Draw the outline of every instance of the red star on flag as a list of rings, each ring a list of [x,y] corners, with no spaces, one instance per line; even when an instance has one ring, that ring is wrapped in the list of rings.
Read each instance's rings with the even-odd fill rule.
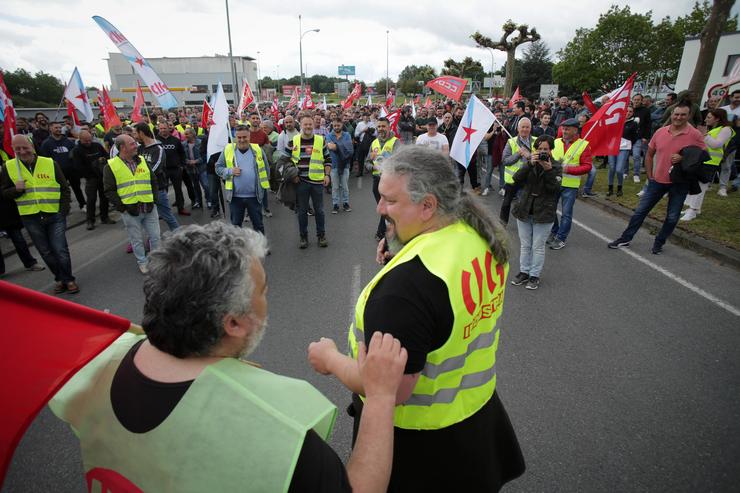
[[[463,142],[470,142],[470,139],[473,133],[474,133],[478,130],[471,127],[464,127],[463,125],[463,130],[464,130],[466,134],[463,140]]]
[[[87,103],[88,100],[87,95],[84,91],[81,90],[80,94],[74,97],[77,99],[81,99],[84,103]]]
[[[143,68],[144,62],[143,58],[137,57],[136,57],[134,62],[138,64]]]

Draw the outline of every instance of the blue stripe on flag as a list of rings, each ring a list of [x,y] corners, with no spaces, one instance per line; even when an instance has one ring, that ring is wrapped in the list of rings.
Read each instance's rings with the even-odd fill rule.
[[[470,128],[472,124],[473,119],[473,115],[475,104],[471,97],[468,116],[468,128]],[[470,139],[468,139],[466,143],[465,153],[466,161],[465,168],[469,167],[470,157]]]

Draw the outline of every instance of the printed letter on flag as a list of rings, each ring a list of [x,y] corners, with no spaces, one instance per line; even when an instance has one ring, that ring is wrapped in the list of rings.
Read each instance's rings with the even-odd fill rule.
[[[459,101],[462,95],[468,80],[452,76],[441,76],[426,83],[426,87],[429,87],[434,90],[457,101]]]
[[[602,156],[614,156],[618,154],[626,117],[627,109],[630,103],[632,88],[637,73],[633,73],[621,88],[615,91],[614,95],[592,116],[582,129],[583,139],[589,142],[593,155]]]
[[[243,111],[254,101],[254,97],[250,87],[247,79],[245,77],[242,82],[243,86],[239,105],[237,109],[237,119],[241,119]]]
[[[149,64],[123,34],[105,19],[99,16],[93,16],[92,18],[113,42],[125,58],[127,58],[136,72],[147,85],[151,93],[155,95],[161,107],[166,110],[167,109],[178,106],[177,100],[166,85]]]
[[[219,80],[218,88],[213,101],[213,113],[212,117],[213,123],[209,131],[209,136],[207,146],[207,159],[211,157],[212,155],[223,151],[229,140],[230,132],[228,126],[229,109],[221,82]]]
[[[513,108],[517,101],[521,100],[522,98],[518,85],[510,100],[508,106],[508,108]]]
[[[101,94],[99,96],[98,104],[103,112],[104,126],[106,131],[115,126],[121,126],[122,123],[116,112],[105,86],[103,86]]]
[[[481,141],[493,123],[495,118],[493,113],[474,95],[471,97],[456,133],[450,151],[450,157],[467,168],[472,156],[476,151]]]
[[[92,122],[94,117],[92,107],[88,99],[87,93],[76,66],[65,89],[64,96],[75,108],[87,122]]]

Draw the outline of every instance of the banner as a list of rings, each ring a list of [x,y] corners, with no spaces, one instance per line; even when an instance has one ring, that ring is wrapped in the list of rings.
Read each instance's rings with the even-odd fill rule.
[[[495,115],[474,95],[472,95],[457,130],[450,149],[450,157],[467,168],[472,156],[476,151],[482,139],[495,120]]]
[[[228,106],[221,82],[219,81],[217,91],[212,102],[213,103],[212,124],[209,130],[209,136],[207,144],[207,160],[214,154],[222,152],[229,141],[230,133],[228,122],[229,116],[229,110]]]
[[[102,86],[102,91],[100,97],[99,95],[98,103],[103,114],[104,125],[106,132],[115,126],[121,126],[122,123],[116,112],[105,86]]]
[[[137,123],[143,121],[143,116],[141,111],[145,103],[142,89],[138,80],[137,81],[137,89],[132,112],[131,117],[132,122]]]
[[[242,113],[254,100],[254,96],[250,87],[247,79],[243,77],[242,84],[242,90],[238,107],[236,113],[238,119],[242,119]]]
[[[135,71],[147,85],[151,93],[154,94],[161,107],[166,110],[178,106],[177,100],[167,86],[149,64],[123,34],[105,19],[99,16],[91,17],[114,43],[124,57],[128,59]]]
[[[426,87],[428,87],[435,91],[447,96],[456,101],[459,101],[467,84],[467,80],[462,78],[451,76],[441,76],[426,83]]]
[[[627,109],[630,103],[633,85],[637,74],[633,73],[627,80],[622,87],[615,91],[613,96],[607,101],[598,110],[584,125],[582,131],[583,139],[588,141],[593,155],[600,156],[614,156],[619,154],[619,148],[626,118]]]
[[[8,106],[13,107],[13,103],[3,77],[3,73],[0,69],[0,121],[4,120],[5,111]]]
[[[94,118],[92,107],[88,99],[87,92],[83,83],[77,67],[76,66],[65,89],[64,96],[75,108],[87,122],[92,122]]]
[[[300,95],[300,87],[298,86],[294,86],[294,89],[290,99],[287,106],[287,110],[298,104]]]

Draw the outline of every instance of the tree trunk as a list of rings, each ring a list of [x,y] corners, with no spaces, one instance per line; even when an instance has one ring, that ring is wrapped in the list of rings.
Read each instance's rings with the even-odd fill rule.
[[[504,98],[508,98],[512,96],[513,77],[514,73],[515,57],[516,47],[511,47],[507,52],[506,70],[505,77]]]
[[[690,81],[688,89],[692,95],[695,102],[700,103],[706,88],[707,84],[714,61],[720,36],[729,16],[734,0],[714,0],[708,21],[700,35],[700,47],[698,57],[693,74]]]

